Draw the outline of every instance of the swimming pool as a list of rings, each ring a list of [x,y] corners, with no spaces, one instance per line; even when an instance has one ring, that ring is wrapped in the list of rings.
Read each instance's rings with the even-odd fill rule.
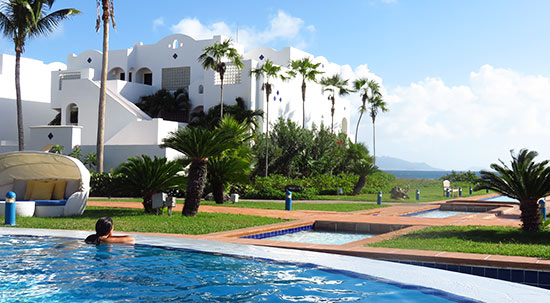
[[[266,239],[273,240],[294,242],[316,244],[341,245],[357,241],[375,236],[374,234],[354,233],[335,232],[319,231],[312,230],[308,231],[303,231],[270,237]]]
[[[198,240],[136,235],[137,242],[145,245],[130,246],[120,245],[83,245],[81,241],[54,238],[2,237],[0,243],[0,272],[1,302],[26,301],[23,296],[31,296],[27,301],[89,301],[131,302],[168,300],[181,301],[212,301],[253,302],[264,299],[270,302],[300,301],[331,302],[348,300],[376,302],[473,302],[471,298],[484,302],[538,302],[541,298],[550,300],[550,292],[542,289],[506,282],[428,268],[345,256]],[[89,233],[70,231],[36,230],[13,228],[0,228],[0,234],[6,235],[69,236],[83,238]],[[149,246],[171,246],[170,250]],[[218,255],[225,252],[240,256]],[[189,250],[190,248],[208,252],[204,253]],[[20,248],[17,243],[25,243]]]
[[[461,214],[478,214],[479,212],[456,211],[446,211],[438,209],[431,209],[433,210],[428,210],[411,213],[403,215],[401,216],[412,217],[434,218],[445,218]]]
[[[507,196],[501,195],[502,196],[497,196],[489,198],[481,199],[480,201],[500,202],[519,202],[518,200]]]

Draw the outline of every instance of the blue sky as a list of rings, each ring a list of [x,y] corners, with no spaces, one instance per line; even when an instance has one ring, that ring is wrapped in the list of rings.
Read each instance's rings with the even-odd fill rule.
[[[368,74],[381,81],[391,110],[377,119],[377,154],[398,157],[411,161],[425,162],[440,168],[466,169],[474,167],[486,167],[498,158],[509,159],[509,150],[526,147],[538,150],[545,158],[550,158],[550,147],[540,139],[547,131],[545,114],[550,102],[550,1],[451,1],[415,1],[395,0],[337,1],[214,1],[207,2],[172,0],[149,1],[135,0],[115,0],[117,28],[111,35],[111,49],[129,48],[136,42],[153,43],[176,31],[185,31],[199,35],[224,30],[234,34],[238,25],[241,40],[248,47],[262,45],[277,48],[293,45],[342,65],[349,65],[356,75]],[[95,1],[57,0],[54,8],[75,7],[84,13],[64,23],[52,36],[27,42],[25,56],[49,62],[58,61],[65,62],[67,54],[101,48],[101,35],[94,31],[96,12]],[[360,139],[370,145],[372,138],[370,120],[361,122]],[[10,53],[13,47],[8,39],[1,39],[0,51]]]

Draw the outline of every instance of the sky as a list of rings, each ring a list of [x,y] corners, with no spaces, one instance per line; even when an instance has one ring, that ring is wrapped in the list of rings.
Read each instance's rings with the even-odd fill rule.
[[[550,159],[550,63],[550,1],[476,0],[424,0],[268,1],[208,1],[159,0],[155,1],[133,0],[115,0],[116,31],[111,31],[110,49],[130,48],[137,42],[151,44],[172,33],[186,33],[198,39],[220,34],[236,37],[237,28],[239,41],[248,50],[258,46],[267,46],[277,49],[287,46],[294,46],[343,66],[343,75],[349,79],[365,76],[380,82],[390,112],[378,114],[376,121],[376,156],[391,156],[414,162],[424,162],[436,168],[462,170],[485,168],[501,159],[509,163],[511,150],[529,149],[539,151],[539,160]],[[102,35],[95,32],[96,7],[94,1],[57,0],[53,9],[72,7],[81,10],[82,14],[66,21],[50,36],[28,41],[23,56],[50,62],[66,62],[66,55],[92,49],[101,49]],[[372,149],[372,120],[365,116],[360,123],[359,140]],[[13,47],[9,39],[1,38],[0,52],[13,54]],[[353,108],[359,108],[360,96],[353,94],[347,97]],[[355,129],[358,114],[353,112],[349,129]]]

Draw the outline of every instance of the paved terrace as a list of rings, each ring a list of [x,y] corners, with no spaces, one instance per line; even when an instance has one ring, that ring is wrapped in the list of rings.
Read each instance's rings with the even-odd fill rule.
[[[282,210],[273,210],[201,205],[198,212],[210,212],[272,217],[290,220],[286,222],[243,229],[200,235],[158,234],[157,235],[218,241],[254,245],[316,251],[378,259],[423,262],[430,262],[462,265],[525,269],[550,270],[550,260],[536,258],[450,252],[368,247],[364,245],[391,238],[431,226],[452,225],[483,225],[488,226],[495,225],[521,227],[519,206],[513,203],[499,203],[499,207],[488,212],[477,214],[463,214],[445,218],[432,218],[404,217],[399,215],[436,208],[445,203],[479,204],[476,200],[497,195],[492,194],[482,196],[467,198],[459,200],[441,201],[425,203],[389,203],[392,207],[350,212],[309,211],[303,210],[288,211]],[[340,226],[347,224],[357,226],[375,226],[386,225],[405,226],[405,228],[383,234],[370,238],[341,245],[312,244],[277,241],[266,239],[249,239],[240,237],[309,225],[317,221],[339,222]],[[135,202],[89,201],[87,205],[106,207],[142,208],[142,203]],[[307,201],[307,203],[355,203],[350,201]],[[174,213],[182,210],[183,205],[179,204],[175,207]],[[155,235],[155,233],[143,233],[142,234]],[[372,202],[354,202],[358,203],[374,203]],[[284,203],[279,201],[283,209]]]

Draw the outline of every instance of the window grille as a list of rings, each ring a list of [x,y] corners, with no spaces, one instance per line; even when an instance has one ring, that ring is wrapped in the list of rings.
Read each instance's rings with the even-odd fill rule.
[[[175,90],[179,89],[186,88],[190,85],[190,66],[184,67],[162,68],[162,88],[168,90]]]
[[[236,66],[232,63],[226,63],[226,70],[224,74],[224,85],[227,84],[240,84],[241,82],[241,70]],[[215,72],[214,84],[217,85],[221,85],[221,79],[220,81],[219,73]]]
[[[81,79],[81,74],[78,72],[74,72],[72,73],[60,73],[59,76],[59,90],[62,90],[62,82],[65,80],[74,80]]]

